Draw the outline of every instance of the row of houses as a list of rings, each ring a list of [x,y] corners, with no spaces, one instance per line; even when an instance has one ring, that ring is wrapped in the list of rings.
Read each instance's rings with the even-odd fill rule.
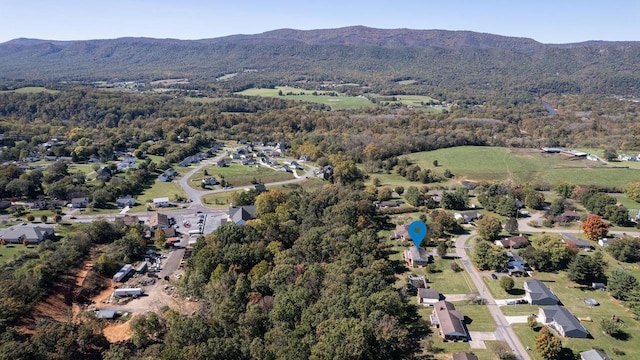
[[[551,305],[548,307],[540,307],[538,313],[538,322],[550,327],[563,337],[574,338],[588,338],[589,332],[571,312],[560,304],[560,300],[544,283],[536,279],[524,282],[525,298],[531,305]]]

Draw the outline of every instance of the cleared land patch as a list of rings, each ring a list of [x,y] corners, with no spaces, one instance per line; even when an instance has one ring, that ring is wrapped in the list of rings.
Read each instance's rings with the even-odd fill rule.
[[[594,185],[623,187],[628,183],[640,179],[640,170],[616,167],[584,159],[573,159],[563,155],[555,154],[546,154],[536,149],[518,149],[494,147],[465,146],[411,154],[406,157],[424,168],[433,169],[433,162],[437,159],[439,166],[433,170],[439,172],[448,169],[458,178],[465,178],[477,181],[512,181],[519,184],[528,183],[545,183],[554,184],[561,181],[567,181],[580,185]]]
[[[253,88],[245,90],[236,94],[248,96],[256,96],[280,98],[287,100],[293,100],[323,104],[329,106],[335,110],[353,109],[376,106],[371,101],[364,97],[358,97],[350,96],[332,91],[318,90],[308,90],[291,87],[276,87],[272,89],[262,88]],[[279,95],[281,91],[282,95]],[[318,95],[313,95],[315,93]]]

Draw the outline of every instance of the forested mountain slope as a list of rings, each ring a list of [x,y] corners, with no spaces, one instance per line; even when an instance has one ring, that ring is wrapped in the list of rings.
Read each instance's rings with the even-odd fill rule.
[[[348,27],[337,29],[304,31],[284,29],[253,35],[237,35],[212,39],[186,41],[170,39],[126,38],[112,40],[58,41],[19,39],[0,44],[0,77],[9,80],[25,79],[30,80],[151,80],[169,77],[186,77],[192,79],[212,79],[223,74],[256,70],[243,76],[264,79],[349,81],[364,84],[411,78],[423,85],[448,89],[470,89],[509,92],[625,94],[637,95],[640,91],[640,42],[592,42],[558,45],[541,44],[533,40],[462,31],[392,29],[386,30],[361,27]]]

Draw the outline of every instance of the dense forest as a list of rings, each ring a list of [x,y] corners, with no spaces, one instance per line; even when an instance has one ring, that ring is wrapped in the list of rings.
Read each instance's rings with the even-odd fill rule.
[[[281,30],[261,34],[188,41],[135,38],[67,42],[40,40],[18,39],[0,45],[0,77],[5,80],[73,80],[150,80],[184,77],[200,83],[200,88],[212,84],[212,79],[228,73],[240,73],[232,80],[240,86],[248,86],[257,82],[294,82],[303,80],[320,83],[324,81],[355,83],[377,90],[397,79],[414,79],[422,88],[439,89],[533,93],[540,95],[549,93],[638,94],[640,87],[637,59],[640,55],[640,45],[633,42],[591,42],[561,45],[544,45],[532,40],[466,32],[370,29],[361,26],[340,29],[309,31]]]

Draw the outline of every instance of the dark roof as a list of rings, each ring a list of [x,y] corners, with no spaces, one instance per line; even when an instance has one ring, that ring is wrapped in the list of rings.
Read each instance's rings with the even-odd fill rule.
[[[465,353],[459,353],[453,354],[453,360],[478,360],[478,358],[475,354],[469,353],[463,352]]]
[[[229,211],[229,218],[236,224],[243,224],[249,220],[255,219],[256,207],[254,206],[230,206]]]
[[[564,333],[566,334],[577,331],[584,334],[588,334],[588,332],[584,326],[580,322],[569,310],[563,307],[558,305],[554,305],[546,308],[542,308],[548,323],[552,321],[555,322],[555,328],[561,328]]]
[[[543,283],[537,279],[533,279],[525,282],[525,289],[530,295],[532,302],[533,303],[546,300],[554,300],[556,304],[560,301],[554,293]]]
[[[431,288],[418,288],[418,296],[421,298],[434,299],[439,300],[440,298],[440,294],[438,290]]]
[[[582,248],[586,248],[593,247],[592,243],[586,240],[577,237],[569,233],[564,233],[560,234],[562,235],[563,242],[568,244],[571,243],[575,244],[577,247]]]

